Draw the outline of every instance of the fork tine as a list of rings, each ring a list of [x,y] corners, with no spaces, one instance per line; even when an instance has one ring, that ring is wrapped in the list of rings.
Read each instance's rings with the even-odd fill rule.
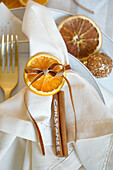
[[[9,71],[8,70],[8,66],[7,68],[8,62],[8,51],[9,39],[9,35],[7,35],[6,46],[6,50],[5,63],[5,72]]]
[[[13,59],[13,35],[11,35],[11,43],[10,56],[10,72],[14,71],[13,70],[13,61],[12,63]]]
[[[4,71],[3,70],[2,66],[3,62],[4,49],[4,35],[2,35],[2,41],[1,46],[1,50],[0,63],[0,72]]]
[[[3,33],[2,38],[1,51],[1,58],[3,61],[4,49],[4,34]]]
[[[16,34],[15,39],[15,67],[18,68],[18,36]]]
[[[1,62],[0,67],[0,86],[3,90],[5,95],[5,100],[9,98],[10,96],[11,91],[15,88],[18,82],[18,36],[16,36],[15,41],[15,71],[13,68],[14,65],[13,60],[13,43],[14,37],[15,36],[11,35],[10,42],[11,42],[9,47],[9,35],[7,35],[6,45],[5,56],[6,57],[3,57],[4,53],[4,47],[5,49],[4,40],[4,35],[2,41],[1,55],[4,61],[3,60],[3,64],[5,61],[5,72],[3,69],[3,72],[1,71],[2,67],[1,68],[2,64]],[[9,61],[8,52],[10,48],[10,59]],[[0,59],[1,61],[1,57]],[[10,68],[9,66],[10,64]]]

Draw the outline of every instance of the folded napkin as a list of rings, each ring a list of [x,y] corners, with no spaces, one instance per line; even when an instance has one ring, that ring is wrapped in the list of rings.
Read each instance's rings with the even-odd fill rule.
[[[79,169],[80,167],[85,168],[90,170],[95,169],[99,170],[108,168],[109,169],[113,166],[113,162],[110,160],[113,156],[112,150],[113,142],[113,116],[111,113],[103,103],[95,89],[83,78],[74,71],[71,70],[67,72],[67,78],[71,84],[75,108],[76,112],[78,132],[78,138],[76,144],[74,140],[75,139],[74,116],[69,94],[69,90],[67,84],[65,83],[62,89],[65,91],[66,121],[67,135],[69,155],[66,159],[62,157],[60,158],[55,156],[55,152],[53,136],[52,117],[51,108],[52,96],[45,97],[36,95],[29,91],[27,94],[28,106],[30,111],[37,122],[41,132],[45,147],[46,155],[42,156],[39,143],[38,145],[35,130],[33,125],[29,118],[24,102],[24,95],[26,88],[24,88],[18,93],[13,97],[6,101],[0,104],[0,169],[3,170],[23,169],[24,170],[33,169],[31,170],[40,169],[44,170],[49,169]],[[30,43],[30,57],[37,53],[42,52],[50,53],[60,59],[63,64],[68,64],[68,56],[66,47],[64,42],[59,33],[52,17],[48,9],[47,8],[36,3],[31,1],[29,1],[24,15],[22,29],[23,31],[29,39]]]

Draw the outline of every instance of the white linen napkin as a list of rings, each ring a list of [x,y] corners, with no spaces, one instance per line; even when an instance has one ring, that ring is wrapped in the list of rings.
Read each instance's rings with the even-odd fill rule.
[[[46,97],[38,96],[29,91],[28,96],[28,102],[29,108],[33,116],[37,121],[38,124],[41,131],[45,146],[46,156],[42,156],[39,144],[37,147],[35,130],[31,121],[29,120],[24,103],[24,98],[25,88],[21,90],[18,94],[6,101],[0,104],[0,164],[1,170],[6,170],[21,169],[25,170],[30,169],[75,169],[79,169],[83,165],[87,169],[95,169],[99,170],[104,169],[113,165],[112,161],[110,161],[112,154],[111,155],[113,140],[113,116],[111,113],[103,103],[100,98],[96,91],[86,80],[76,73],[71,70],[67,72],[67,78],[71,84],[73,95],[74,103],[76,111],[77,119],[78,135],[78,139],[76,143],[74,141],[74,116],[71,104],[70,99],[68,88],[66,82],[63,88],[65,92],[66,120],[69,155],[67,158],[59,158],[55,156],[55,150],[54,146],[52,125],[51,110],[51,106],[52,96]],[[25,13],[23,23],[23,31],[29,39],[30,43],[30,54],[31,56],[39,52],[47,52],[57,57],[61,60],[63,64],[67,64],[68,60],[67,51],[64,43],[59,33],[52,17],[48,9],[47,8],[29,0]]]

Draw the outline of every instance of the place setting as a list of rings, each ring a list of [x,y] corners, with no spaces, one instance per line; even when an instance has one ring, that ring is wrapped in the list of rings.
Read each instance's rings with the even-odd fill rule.
[[[90,18],[84,15],[76,15],[63,11],[46,7],[47,1],[43,1],[42,4],[30,0],[27,2],[15,0],[9,7],[8,4],[0,3],[0,11],[3,15],[3,19],[0,24],[0,38],[1,42],[0,49],[0,121],[0,164],[1,170],[20,169],[24,170],[31,169],[79,169],[95,169],[99,170],[104,169],[110,169],[112,166],[113,126],[113,115],[111,110],[107,107],[106,100],[104,93],[108,90],[112,96],[112,88],[111,86],[113,74],[112,67],[113,67],[112,56],[112,44],[108,37],[103,33],[95,22]]]

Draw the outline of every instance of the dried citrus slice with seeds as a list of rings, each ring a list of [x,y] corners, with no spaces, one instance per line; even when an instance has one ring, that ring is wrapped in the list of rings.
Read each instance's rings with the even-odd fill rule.
[[[70,53],[81,61],[85,59],[89,56],[98,52],[99,51],[100,51],[102,44],[102,34],[99,28],[94,21],[93,21],[89,18],[85,16],[81,15],[75,15],[77,16],[73,16],[66,18],[68,19],[63,20],[58,27],[59,30],[65,42],[69,53]]]
[[[43,5],[46,5],[48,2],[48,0],[33,0],[33,1]],[[19,0],[20,3],[24,6],[26,6],[28,1],[29,0]]]
[[[37,80],[31,84],[31,83],[36,76],[35,74],[27,74],[24,70],[24,79],[27,86],[29,86],[29,89],[36,94],[44,96],[47,96],[52,95],[58,92],[62,87],[65,81],[66,80],[62,77],[54,77],[48,73],[43,75]],[[41,70],[48,69],[48,67],[54,63],[58,63],[62,64],[60,60],[57,58],[49,54],[41,53],[39,53],[32,57],[27,63],[25,67],[26,68],[30,67],[31,68],[37,68]],[[57,71],[61,70],[61,66],[56,66],[54,69],[54,71],[59,72]],[[66,76],[66,72],[64,72],[63,75]]]

